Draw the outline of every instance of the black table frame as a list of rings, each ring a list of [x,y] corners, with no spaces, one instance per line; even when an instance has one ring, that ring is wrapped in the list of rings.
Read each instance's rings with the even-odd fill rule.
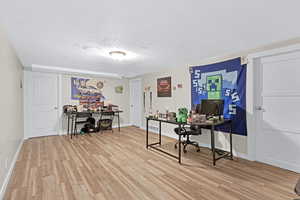
[[[233,160],[233,156],[232,137],[232,120],[224,120],[222,121],[221,121],[209,123],[193,124],[205,128],[210,128],[211,138],[211,148],[213,156],[213,164],[215,167],[217,161],[222,158],[230,159]],[[161,130],[161,125],[162,123],[166,123],[176,125],[178,126],[179,130],[184,126],[186,125],[190,125],[192,124],[185,123],[181,123],[173,121],[169,121],[163,119],[149,118],[150,117],[146,118],[146,148],[152,148],[163,153],[168,155],[178,160],[179,164],[181,164],[181,151],[182,135],[178,133],[178,146],[179,144],[178,152],[178,156],[172,154],[157,147],[157,145],[161,146],[162,139]],[[225,151],[215,148],[215,128],[216,128],[223,125],[229,125],[230,129],[230,152]],[[159,122],[159,141],[154,143],[149,144],[149,121],[155,121]],[[218,158],[217,156],[216,154],[218,154]]]
[[[75,117],[78,112],[67,112],[65,113],[67,117],[67,135],[71,134],[71,139],[74,131],[74,127]],[[113,111],[114,113],[114,117],[117,117],[118,121],[118,130],[120,133],[120,113],[124,112],[120,110],[118,111]],[[93,115],[93,114],[100,115],[105,112],[113,112],[111,111],[99,111],[95,112],[86,112],[84,113],[89,113]],[[70,127],[71,124],[71,129]]]

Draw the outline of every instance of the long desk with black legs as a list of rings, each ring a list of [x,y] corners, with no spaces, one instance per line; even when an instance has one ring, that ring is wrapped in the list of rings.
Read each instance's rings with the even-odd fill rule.
[[[232,120],[228,120],[224,119],[226,120],[219,120],[214,122],[212,121],[201,123],[194,123],[193,125],[196,125],[201,127],[204,128],[210,129],[211,137],[211,147],[213,164],[214,166],[216,165],[216,161],[222,158],[233,159],[232,144]],[[177,159],[180,164],[181,164],[181,150],[182,136],[180,133],[178,136],[178,144],[179,146],[178,151],[178,155],[174,155],[168,152],[163,150],[159,147],[162,143],[161,126],[162,123],[166,123],[176,125],[178,126],[179,130],[185,125],[190,125],[192,124],[186,123],[181,123],[173,121],[169,121],[163,119],[149,118],[150,117],[146,118],[146,148],[152,148],[165,154]],[[228,152],[218,149],[215,146],[215,129],[224,125],[228,125],[230,128],[230,133],[229,131],[230,137],[230,151]],[[153,143],[149,144],[149,121],[156,121],[159,123],[159,127],[158,142]]]
[[[71,139],[74,132],[75,115],[80,112],[66,112],[65,114],[67,117],[67,135],[71,134]],[[121,110],[116,110],[118,111],[113,111],[114,113],[114,117],[118,118],[117,119],[118,126],[118,130],[120,133],[120,113],[124,112]],[[85,111],[80,113],[89,113],[93,115],[100,115],[106,112],[112,112],[110,111]]]
[[[161,146],[162,139],[161,130],[161,124],[163,123],[167,123],[177,125],[178,125],[180,129],[183,124],[184,126],[184,123],[180,123],[171,121],[164,120],[152,118],[146,118],[146,148],[152,148],[163,153],[168,155],[172,157],[177,159],[180,164],[181,164],[181,135],[178,136],[179,145],[178,152],[178,156],[172,154],[168,152],[161,149],[162,148],[157,147],[157,145]],[[149,144],[149,121],[151,120],[160,122],[159,123],[159,142],[157,142]]]

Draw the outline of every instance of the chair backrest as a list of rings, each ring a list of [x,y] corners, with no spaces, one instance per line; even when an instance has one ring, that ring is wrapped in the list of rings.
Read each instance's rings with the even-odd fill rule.
[[[300,196],[300,178],[299,180],[295,187],[295,193]]]
[[[112,130],[112,125],[114,116],[114,112],[112,111],[102,111],[101,114],[100,118],[98,122],[98,128],[101,130]]]

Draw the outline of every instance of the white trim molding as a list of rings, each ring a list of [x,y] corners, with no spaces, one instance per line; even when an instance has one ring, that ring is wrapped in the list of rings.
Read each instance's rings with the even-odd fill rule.
[[[125,127],[127,127],[132,126],[132,125],[128,123],[129,124],[120,124],[120,128]],[[113,125],[112,128],[118,128],[118,125]]]
[[[89,75],[99,77],[106,77],[120,79],[122,78],[122,75],[114,73],[100,72],[87,70],[77,69],[68,68],[53,66],[46,66],[33,64],[31,67],[24,67],[24,70],[40,72],[54,73],[63,74],[70,74],[85,75]]]
[[[7,174],[1,187],[0,194],[0,200],[4,198],[5,192],[7,188],[9,182],[11,178],[13,171],[14,168],[20,152],[23,144],[24,140],[22,139],[13,158],[9,169]]]
[[[300,44],[295,44],[297,45],[292,45],[280,48],[264,51],[259,52],[250,54],[246,57],[248,57],[248,61],[251,62],[251,60],[264,57],[272,56],[280,54],[293,52],[298,51],[300,51]]]

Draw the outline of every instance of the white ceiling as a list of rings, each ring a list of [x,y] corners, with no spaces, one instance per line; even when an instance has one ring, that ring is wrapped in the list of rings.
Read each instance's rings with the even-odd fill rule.
[[[232,53],[291,38],[300,36],[300,28],[299,24],[300,14],[300,0],[143,0],[22,0],[1,0],[0,13],[0,21],[7,30],[9,36],[24,66],[29,66],[33,64],[102,72],[116,73],[127,76],[162,70],[162,69],[199,63],[201,59]],[[133,52],[138,55],[135,59],[119,62],[103,56],[84,51],[81,47],[87,45],[104,49],[116,48]]]

